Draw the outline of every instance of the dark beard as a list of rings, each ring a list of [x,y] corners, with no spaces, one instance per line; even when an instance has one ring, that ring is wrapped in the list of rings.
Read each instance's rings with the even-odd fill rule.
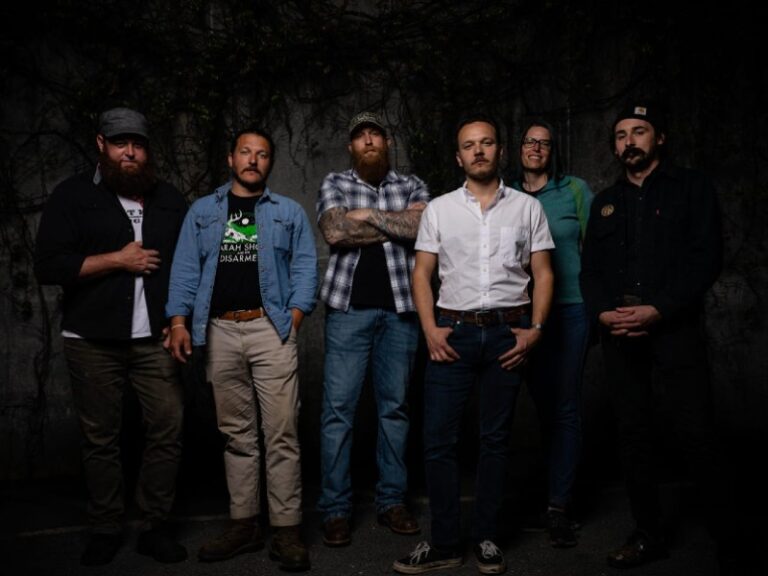
[[[157,184],[158,180],[152,163],[148,161],[143,165],[139,166],[136,172],[125,172],[121,167],[119,162],[114,162],[105,154],[101,154],[99,160],[99,169],[105,186],[118,195],[129,198],[136,198],[143,197],[151,192]]]
[[[629,148],[625,149],[620,158],[622,163],[626,169],[633,173],[637,173],[642,172],[648,168],[658,156],[658,150],[656,146],[652,146],[650,150],[646,153],[638,148]]]
[[[380,150],[376,156],[370,158],[361,153],[361,155],[353,154],[352,161],[353,167],[362,180],[374,186],[378,186],[389,171],[390,167],[388,156],[386,151]]]
[[[252,193],[259,193],[263,192],[266,186],[266,179],[263,179],[259,182],[250,182],[244,181],[233,169],[232,174],[233,179],[241,185],[245,189]]]

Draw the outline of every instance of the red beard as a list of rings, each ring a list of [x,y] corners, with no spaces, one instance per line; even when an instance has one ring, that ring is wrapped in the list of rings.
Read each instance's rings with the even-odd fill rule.
[[[153,190],[157,183],[157,179],[154,168],[149,161],[139,165],[135,171],[126,171],[119,162],[114,162],[107,154],[101,153],[99,159],[99,169],[105,186],[118,195],[129,198],[142,198]]]
[[[377,186],[383,180],[390,168],[387,150],[376,149],[376,155],[361,154],[353,152],[352,157],[353,167],[362,180],[372,185]]]

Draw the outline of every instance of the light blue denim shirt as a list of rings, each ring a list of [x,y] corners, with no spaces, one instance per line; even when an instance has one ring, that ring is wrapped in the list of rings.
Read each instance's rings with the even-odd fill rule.
[[[291,309],[296,308],[307,314],[311,312],[316,302],[317,275],[317,259],[313,233],[305,212],[299,204],[290,199],[267,190],[256,201],[256,215],[259,232],[259,256],[258,260],[260,288],[264,309],[284,342],[289,336],[292,322]],[[199,199],[192,205],[184,221],[178,240],[172,265],[166,316],[192,316],[192,340],[194,345],[205,345],[208,320],[220,249],[228,214],[227,196],[232,186],[230,182],[218,188],[213,194]]]

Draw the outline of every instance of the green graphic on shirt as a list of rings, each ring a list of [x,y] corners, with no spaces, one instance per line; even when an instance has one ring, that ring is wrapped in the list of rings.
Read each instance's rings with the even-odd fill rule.
[[[230,215],[226,228],[223,241],[224,244],[258,243],[258,227],[253,213],[244,213],[240,211]]]

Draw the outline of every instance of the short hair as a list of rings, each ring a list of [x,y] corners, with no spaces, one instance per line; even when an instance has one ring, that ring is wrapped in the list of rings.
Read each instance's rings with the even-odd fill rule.
[[[270,158],[274,164],[274,160],[276,151],[274,142],[271,135],[267,131],[256,125],[251,125],[237,131],[233,136],[230,143],[230,154],[233,154],[237,146],[237,143],[240,137],[246,134],[253,134],[262,137],[268,142],[270,150]]]
[[[562,179],[564,175],[563,167],[560,158],[558,150],[559,147],[557,133],[552,124],[542,119],[534,119],[526,126],[520,137],[520,146],[522,147],[524,141],[529,130],[534,127],[538,127],[546,129],[549,133],[551,142],[548,165],[546,171],[549,180],[556,182]],[[520,168],[521,172],[520,176],[522,176],[522,165]]]
[[[472,114],[467,114],[461,117],[456,126],[454,134],[454,141],[458,141],[459,133],[463,127],[471,123],[480,122],[487,123],[493,127],[496,135],[497,144],[502,147],[502,137],[499,124],[493,116],[483,113],[470,113]]]

